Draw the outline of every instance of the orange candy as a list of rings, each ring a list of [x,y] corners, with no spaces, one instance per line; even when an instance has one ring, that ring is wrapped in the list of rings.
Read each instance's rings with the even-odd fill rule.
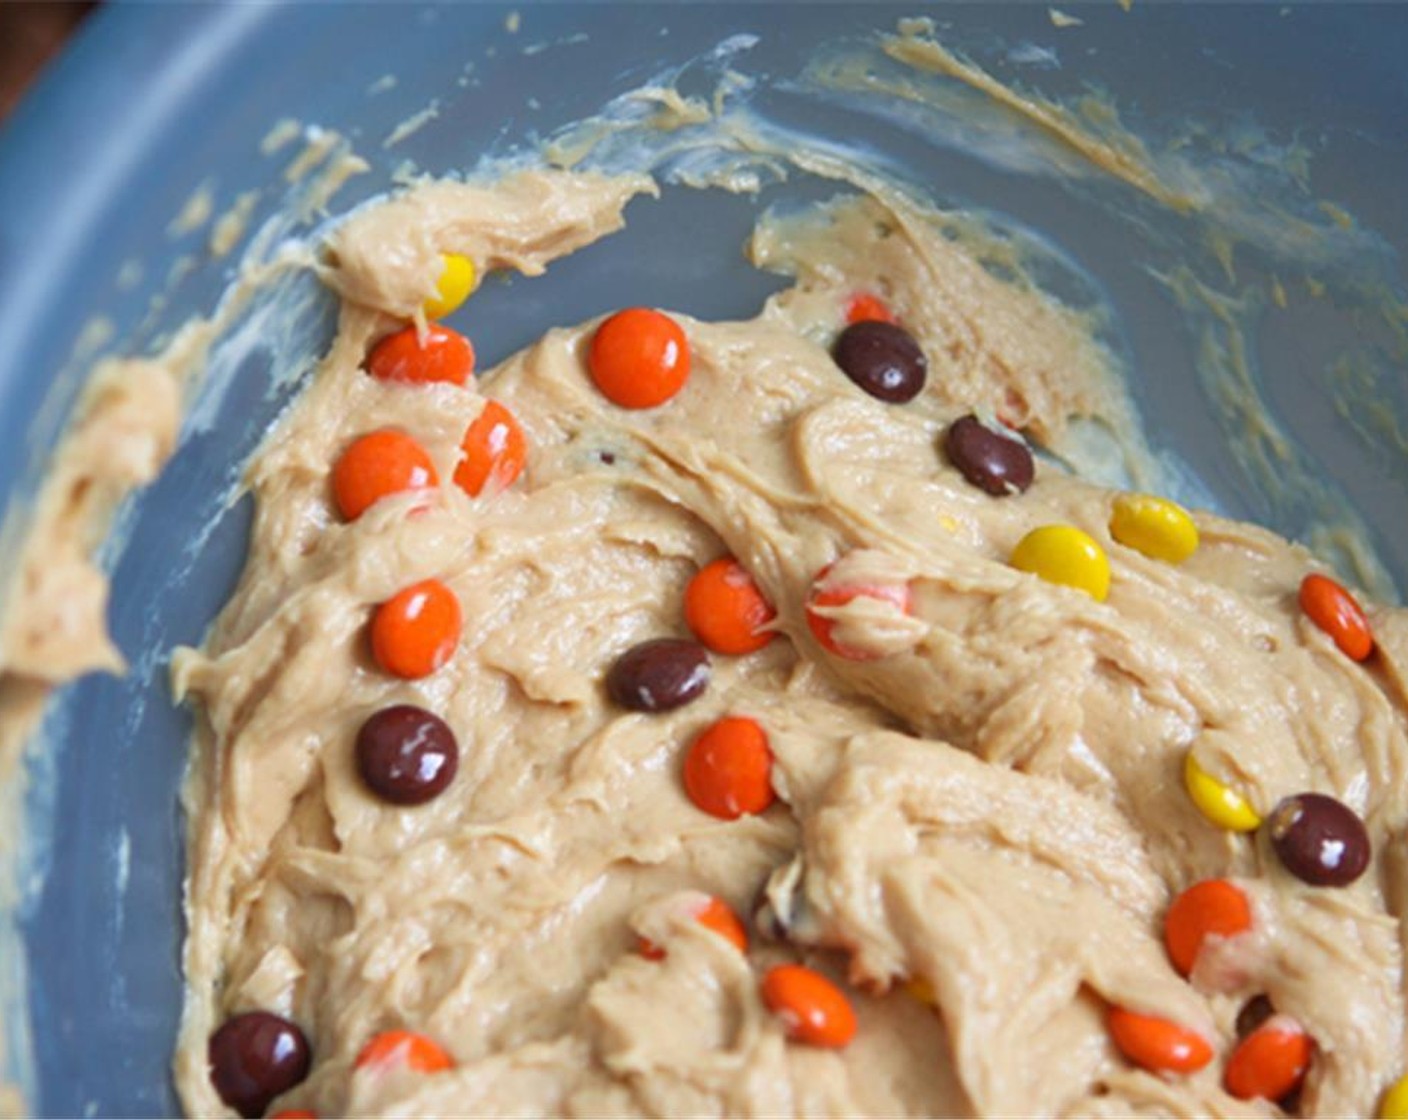
[[[474,371],[475,355],[469,339],[455,331],[437,324],[429,324],[422,340],[415,327],[408,327],[384,338],[370,352],[367,362],[367,371],[377,379],[413,383],[447,382],[457,385],[464,385]]]
[[[734,945],[740,953],[746,953],[748,949],[748,936],[743,923],[731,907],[718,898],[711,898],[709,902],[697,916],[699,923],[723,937]]]
[[[488,400],[479,415],[466,430],[460,446],[465,455],[455,470],[455,483],[473,498],[485,493],[490,496],[502,491],[513,483],[522,471],[526,458],[527,443],[521,428],[512,413],[498,401]]]
[[[612,402],[626,409],[643,409],[655,407],[670,399],[682,389],[690,372],[690,350],[684,331],[672,318],[660,312],[644,308],[631,308],[612,315],[599,326],[591,342],[588,358],[588,370],[598,389]]]
[[[455,593],[441,581],[431,579],[409,586],[378,607],[373,616],[370,634],[373,657],[385,672],[404,679],[418,679],[434,673],[446,663],[453,654],[459,640],[462,623],[461,607]]]
[[[1162,1018],[1140,1014],[1123,1008],[1111,1007],[1106,1022],[1113,1042],[1128,1060],[1152,1072],[1191,1073],[1203,1068],[1212,1060],[1213,1050],[1209,1043],[1197,1032]]]
[[[740,953],[746,953],[748,948],[748,937],[744,925],[732,908],[718,898],[712,896],[694,916],[698,923],[718,934],[734,945]],[[647,938],[641,937],[638,946],[639,952],[649,960],[662,960],[666,955],[666,951]]]
[[[879,321],[893,324],[897,321],[891,310],[879,297],[867,292],[862,292],[854,294],[847,304],[845,313],[846,323],[851,324],[864,321]]]
[[[772,754],[766,734],[756,721],[743,717],[725,717],[706,729],[691,745],[684,761],[683,776],[686,791],[692,802],[704,812],[728,820],[765,811],[776,798],[771,784]]]
[[[868,597],[892,604],[907,614],[912,612],[912,596],[908,584],[875,584],[813,590],[806,603],[806,616],[808,625],[817,642],[830,653],[851,660],[872,660],[881,655],[871,651],[856,649],[835,641],[832,634],[835,624],[834,620],[813,612],[813,607],[842,606],[859,597]],[[816,575],[814,585],[824,580],[830,569],[830,564]]]
[[[438,477],[428,454],[418,441],[401,431],[387,428],[362,436],[346,449],[333,468],[332,481],[335,503],[344,520],[352,521],[381,499],[403,491],[430,488],[438,485]]]
[[[781,1019],[790,1038],[818,1047],[839,1048],[849,1044],[857,1031],[857,1021],[849,1000],[840,989],[820,973],[800,965],[781,965],[768,970],[761,983],[761,995],[766,1007]]]
[[[1246,896],[1242,890],[1226,880],[1207,880],[1196,884],[1180,894],[1169,907],[1165,917],[1165,942],[1168,954],[1176,969],[1184,976],[1192,973],[1198,954],[1208,936],[1230,937],[1250,929],[1252,924],[1251,910]]]
[[[1277,1101],[1298,1087],[1306,1075],[1313,1053],[1313,1043],[1308,1034],[1292,1019],[1277,1014],[1245,1037],[1237,1046],[1228,1060],[1224,1072],[1224,1086],[1229,1094],[1241,1100],[1260,1098]]]
[[[748,572],[732,557],[723,557],[708,564],[695,575],[686,588],[684,606],[686,623],[699,641],[712,651],[720,654],[739,655],[755,652],[768,644],[776,634],[760,629],[775,617],[776,612],[764,597]]]
[[[436,1073],[453,1068],[454,1062],[444,1049],[425,1036],[406,1030],[392,1030],[377,1034],[365,1045],[355,1060],[356,1068],[383,1069],[399,1065],[418,1073]]]
[[[1305,577],[1300,587],[1299,600],[1301,608],[1314,624],[1332,638],[1341,651],[1353,660],[1362,661],[1368,658],[1373,651],[1374,641],[1369,623],[1361,607],[1352,595],[1336,581],[1319,574],[1310,574]]]

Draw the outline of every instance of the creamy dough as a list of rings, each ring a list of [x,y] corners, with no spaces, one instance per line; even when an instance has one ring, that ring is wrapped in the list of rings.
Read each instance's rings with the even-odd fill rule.
[[[370,343],[412,312],[432,286],[441,249],[528,272],[620,225],[620,210],[649,180],[525,172],[492,187],[437,183],[354,215],[330,239],[326,280],[345,297],[339,335],[313,382],[249,467],[257,513],[245,576],[202,651],[177,654],[174,685],[203,712],[190,784],[188,999],[175,1073],[192,1114],[225,1113],[207,1078],[206,1038],[230,1013],[265,1008],[296,1019],[314,1046],[312,1076],[276,1104],[330,1115],[1275,1114],[1222,1093],[1219,1061],[1195,1076],[1165,1079],[1135,1070],[1108,1043],[1103,1008],[1112,1002],[1200,1027],[1225,1054],[1241,1004],[1262,991],[1317,1039],[1304,1114],[1366,1114],[1402,1065],[1406,615],[1372,611],[1380,653],[1367,667],[1351,663],[1297,611],[1294,592],[1314,558],[1266,531],[1197,513],[1203,547],[1180,568],[1147,559],[1109,540],[1110,494],[1043,462],[1028,494],[996,500],[968,485],[936,449],[948,420],[975,407],[1002,414],[1057,448],[1072,416],[1128,424],[1124,402],[1086,320],[1029,287],[988,273],[939,220],[895,199],[859,198],[762,225],[751,247],[757,261],[798,277],[751,322],[702,323],[681,316],[695,362],[686,389],[655,411],[623,412],[595,392],[583,360],[595,323],[555,330],[469,387],[381,384],[359,368]],[[739,557],[777,608],[780,637],[756,655],[716,658],[704,698],[669,714],[627,714],[607,701],[601,678],[620,652],[646,638],[684,635],[681,592],[700,565],[727,552]],[[526,474],[504,494],[474,500],[447,484],[428,510],[394,498],[343,525],[330,505],[329,465],[354,436],[389,425],[415,433],[450,480],[461,436],[489,396],[511,407],[530,441]],[[1334,793],[1365,817],[1376,849],[1371,872],[1348,890],[1311,889],[1284,873],[1263,839],[1217,832],[1190,805],[1179,776],[1190,746],[1206,770],[1245,789],[1259,811],[1304,788]],[[438,800],[406,810],[376,801],[356,777],[352,738],[371,711],[403,700],[438,711],[459,735],[461,770]],[[724,823],[694,809],[679,782],[682,751],[700,729],[727,712],[754,716],[770,734],[779,802],[763,815]],[[1228,995],[1176,976],[1158,934],[1171,895],[1207,876],[1233,877],[1251,896],[1257,932],[1228,963],[1245,981]],[[375,670],[364,643],[369,610],[408,583],[446,579],[465,605],[466,630],[451,664],[422,683],[396,682]],[[881,292],[929,356],[929,387],[908,406],[885,405],[856,390],[828,357],[847,297],[859,287]],[[914,623],[844,612],[845,642],[887,655],[853,662],[826,654],[808,632],[802,607],[817,570],[840,557],[911,579]],[[756,980],[770,963],[801,959],[846,982],[861,1023],[843,1052],[791,1044],[760,1002]],[[1105,604],[1012,569],[1005,559],[1025,531],[1051,521],[1078,524],[1108,548],[1114,581]],[[719,895],[746,917],[761,889],[792,928],[789,944],[754,939],[747,959],[685,915],[693,891]],[[352,1071],[352,1058],[376,1030],[423,1031],[453,1052],[456,1069],[433,1075]],[[661,963],[633,951],[638,933],[669,947]],[[935,1007],[904,989],[910,978],[928,983]]]
[[[8,973],[0,979],[0,1004],[7,1008],[23,997],[9,988],[24,972],[23,950],[8,913],[18,892],[13,861],[19,843],[20,807],[27,786],[22,757],[54,691],[90,671],[121,672],[126,662],[106,631],[109,580],[95,557],[121,503],[133,491],[154,480],[176,446],[186,380],[199,363],[208,334],[203,322],[179,333],[163,360],[113,359],[98,364],[76,402],[73,418],[49,465],[45,479],[31,507],[14,506],[7,511],[0,546],[8,560],[0,596],[6,607],[0,614],[0,953],[13,955]],[[0,1118],[29,1115],[21,1088],[5,1081],[11,1073],[0,1059]],[[26,1015],[0,1016],[0,1056],[9,1044],[24,1048],[29,1039]]]

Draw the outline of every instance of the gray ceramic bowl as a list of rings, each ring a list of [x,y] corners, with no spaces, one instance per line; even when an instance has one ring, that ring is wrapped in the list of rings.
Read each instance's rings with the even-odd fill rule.
[[[202,233],[171,236],[168,223],[203,183],[223,209],[243,191],[262,190],[252,226],[278,208],[284,159],[260,156],[259,142],[282,116],[343,131],[374,166],[336,196],[339,210],[386,189],[403,158],[443,173],[525,144],[739,32],[760,37],[738,64],[759,79],[759,108],[804,129],[874,152],[944,202],[980,206],[1044,234],[1106,292],[1155,448],[1180,455],[1221,509],[1305,537],[1310,512],[1292,499],[1269,500],[1194,374],[1200,340],[1147,267],[1194,229],[1174,219],[1112,220],[1120,206],[1137,218],[1140,206],[1095,183],[1070,188],[1046,172],[972,154],[897,105],[859,106],[812,95],[795,80],[822,44],[864,40],[915,10],[884,5],[350,5],[111,6],[98,13],[0,134],[0,493],[30,494],[91,354],[74,352],[82,324],[101,315],[113,329],[101,352],[141,352],[190,313],[208,310],[229,278],[230,260],[210,260]],[[0,950],[11,1071],[27,1076],[33,1107],[45,1115],[169,1113],[177,1108],[167,1069],[180,1007],[181,824],[177,801],[190,719],[168,701],[163,653],[177,642],[198,642],[240,569],[249,512],[245,503],[221,511],[234,471],[292,390],[270,390],[270,367],[255,354],[232,377],[214,423],[193,427],[164,477],[132,503],[108,558],[115,578],[110,627],[135,666],[127,679],[87,678],[65,691],[46,725],[42,752],[31,759],[18,923],[29,961]],[[1128,14],[1112,3],[1066,7],[1084,26],[1056,29],[1045,6],[956,5],[933,10],[944,36],[1002,76],[1065,97],[1091,82],[1108,90],[1136,131],[1159,138],[1195,119],[1284,148],[1298,141],[1312,156],[1304,200],[1331,198],[1355,216],[1388,287],[1402,288],[1394,246],[1408,246],[1407,8],[1394,6],[1154,5],[1139,0]],[[669,187],[660,201],[632,204],[629,230],[561,263],[542,279],[488,285],[476,297],[475,344],[486,367],[550,326],[642,301],[709,317],[750,315],[779,281],[750,271],[738,252],[760,204],[816,189],[802,181],[771,188],[760,199]],[[1360,510],[1392,577],[1408,578],[1408,459],[1393,426],[1338,407],[1327,365],[1362,324],[1335,302],[1293,295],[1290,312],[1257,318],[1260,389],[1300,448],[1298,461],[1345,507]],[[329,301],[307,291],[303,364],[327,336]],[[435,98],[439,117],[389,150],[382,138]],[[1377,386],[1400,432],[1408,423],[1399,371]],[[1239,259],[1239,281],[1265,279],[1285,263],[1253,252]],[[154,316],[148,306],[186,253],[195,259]]]

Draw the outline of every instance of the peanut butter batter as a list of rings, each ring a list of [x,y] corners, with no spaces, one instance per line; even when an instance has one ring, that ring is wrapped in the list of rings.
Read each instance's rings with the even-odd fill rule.
[[[1271,533],[1197,512],[1202,547],[1180,566],[1146,558],[1110,539],[1111,494],[1043,460],[1027,493],[996,498],[967,483],[938,450],[947,423],[969,411],[1000,415],[1057,452],[1072,418],[1130,424],[1123,396],[1087,320],[1025,283],[986,271],[945,220],[894,197],[850,196],[756,231],[753,259],[797,278],[752,321],[707,323],[680,316],[694,360],[685,390],[655,410],[623,411],[595,390],[584,360],[596,323],[557,328],[468,387],[380,383],[361,368],[372,342],[417,313],[446,250],[526,274],[620,226],[626,201],[655,189],[646,178],[525,171],[493,185],[429,184],[359,213],[336,229],[324,251],[326,280],[344,298],[340,332],[311,385],[248,468],[258,508],[246,571],[203,650],[179,651],[174,685],[202,714],[189,788],[188,1002],[175,1071],[185,1107],[198,1116],[228,1113],[209,1082],[207,1037],[233,1013],[266,1009],[298,1022],[314,1051],[311,1076],[273,1105],[332,1115],[1270,1115],[1274,1104],[1232,1100],[1220,1084],[1239,1009],[1261,993],[1316,1040],[1302,1115],[1366,1115],[1400,1068],[1404,1042],[1402,895],[1407,624],[1402,610],[1372,610],[1376,657],[1352,663],[1296,607],[1296,587],[1317,561]],[[776,608],[778,639],[746,657],[715,657],[704,697],[667,714],[628,713],[608,700],[602,678],[622,651],[651,637],[683,637],[682,590],[702,564],[733,554]],[[1311,888],[1284,871],[1263,835],[1219,831],[1190,802],[1181,777],[1189,749],[1205,771],[1241,790],[1260,814],[1302,789],[1333,793],[1366,819],[1375,854],[1369,873],[1346,889]],[[460,741],[460,772],[437,800],[407,809],[381,802],[358,780],[352,741],[368,714],[404,701],[438,712]],[[682,754],[699,730],[728,713],[756,718],[771,740],[777,802],[763,814],[724,822],[694,808],[681,785]],[[448,582],[464,605],[465,632],[449,665],[420,682],[395,681],[376,668],[365,644],[369,612],[404,586],[432,576]],[[878,293],[926,352],[928,386],[904,406],[873,400],[843,376],[828,352],[855,290]],[[432,499],[392,497],[345,525],[330,500],[329,468],[351,439],[388,425],[416,434],[445,482]],[[1165,955],[1161,919],[1173,895],[1207,877],[1231,878],[1251,899],[1255,928],[1185,981]],[[791,1042],[759,998],[758,977],[780,961],[804,961],[842,983],[860,1018],[853,1043],[830,1051]],[[803,609],[818,571],[836,561],[910,584],[913,613],[839,610],[836,636],[870,660],[832,655],[812,637]],[[510,407],[529,440],[526,472],[504,493],[471,498],[451,484],[462,434],[489,397]],[[1107,549],[1113,574],[1107,602],[1013,569],[1006,560],[1024,532],[1050,522],[1080,526]],[[1165,1017],[1201,1032],[1221,1056],[1193,1076],[1138,1070],[1112,1046],[1104,1017],[1111,1004]],[[454,1057],[448,1072],[352,1068],[368,1037],[392,1027],[425,1033]],[[688,916],[700,891],[726,900],[751,926],[747,956]],[[635,951],[641,935],[668,949],[660,962]]]

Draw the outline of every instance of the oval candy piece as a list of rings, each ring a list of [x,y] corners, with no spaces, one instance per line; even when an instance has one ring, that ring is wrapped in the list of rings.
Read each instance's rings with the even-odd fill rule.
[[[848,301],[845,308],[845,320],[849,324],[865,321],[880,321],[893,324],[896,320],[894,314],[883,299],[871,292],[857,292]]]
[[[471,497],[492,496],[508,488],[518,477],[524,468],[527,452],[527,441],[521,426],[511,411],[499,402],[491,399],[486,401],[481,413],[467,428],[461,440],[463,456],[454,473],[454,482]]]
[[[732,907],[719,898],[711,897],[706,905],[700,910],[696,916],[698,922],[730,943],[741,953],[747,954],[748,948],[748,937],[746,928]]]
[[[1272,845],[1285,868],[1302,881],[1315,886],[1345,887],[1357,880],[1368,867],[1371,853],[1370,841],[1364,824],[1354,812],[1335,798],[1323,794],[1307,792],[1283,799],[1266,819]]]
[[[621,655],[607,674],[606,683],[608,694],[620,706],[634,711],[655,713],[672,710],[693,701],[704,692],[710,678],[710,666],[707,651],[699,642],[667,638],[650,640],[636,645]]]
[[[1107,598],[1111,576],[1108,558],[1103,548],[1090,536],[1074,526],[1055,524],[1040,527],[1029,532],[1014,549],[1009,562],[1014,568],[1034,574],[1046,581],[1083,591],[1100,603]]]
[[[462,613],[458,598],[450,588],[439,580],[428,579],[405,588],[375,609],[370,628],[370,642],[374,660],[387,673],[405,679],[419,679],[438,671],[453,655],[461,633]]]
[[[1112,1040],[1124,1056],[1132,1062],[1151,1072],[1193,1073],[1206,1066],[1214,1056],[1212,1047],[1199,1033],[1169,1020],[1139,1013],[1120,1007],[1112,1007],[1106,1020]]]
[[[1185,787],[1195,806],[1210,823],[1227,831],[1238,832],[1251,832],[1260,827],[1262,820],[1248,800],[1234,790],[1218,781],[1201,768],[1190,749],[1185,758],[1184,775]]]
[[[1193,972],[1200,951],[1209,937],[1229,938],[1248,930],[1252,927],[1251,909],[1245,893],[1233,883],[1223,879],[1210,879],[1194,884],[1176,897],[1166,913],[1164,927],[1166,948],[1170,959],[1180,974],[1186,977]]]
[[[363,1046],[354,1062],[354,1068],[381,1071],[401,1068],[417,1073],[438,1073],[454,1068],[454,1059],[437,1043],[425,1035],[402,1029],[382,1031],[373,1037]]]
[[[709,895],[693,916],[698,923],[728,941],[741,953],[746,954],[748,950],[748,937],[746,929],[735,911],[725,901]],[[644,936],[638,938],[637,951],[647,959],[657,961],[665,959],[667,951]]]
[[[886,655],[882,649],[863,648],[840,641],[834,635],[838,620],[827,613],[826,608],[843,607],[859,599],[868,599],[889,608],[897,616],[914,614],[913,594],[908,582],[879,581],[824,587],[835,564],[829,564],[817,573],[805,604],[805,613],[809,629],[818,643],[828,652],[844,659],[858,661],[874,660]]]
[[[921,975],[915,975],[907,978],[903,983],[903,989],[907,995],[921,1003],[934,1008],[938,1008],[938,999],[937,994],[931,982]]]
[[[361,436],[347,447],[334,465],[331,477],[334,501],[344,521],[353,521],[382,499],[402,492],[427,489],[438,485],[438,477],[428,452],[416,439],[398,429],[386,428]]]
[[[452,781],[457,770],[459,753],[455,735],[446,723],[434,714],[411,704],[400,704],[380,710],[367,719],[358,733],[355,747],[358,769],[364,783],[376,795],[389,803],[404,806],[420,805],[438,796]]]
[[[1380,1101],[1377,1113],[1378,1120],[1408,1120],[1408,1073],[1396,1080],[1385,1092]]]
[[[766,599],[748,572],[733,557],[721,557],[704,566],[691,580],[686,589],[684,600],[685,621],[692,633],[712,652],[731,655],[744,655],[761,649],[776,637],[775,633],[764,628],[776,617],[776,611]]]
[[[295,1023],[269,1012],[253,1011],[233,1016],[210,1036],[208,1047],[211,1082],[222,1101],[245,1117],[261,1117],[271,1101],[303,1081],[309,1072],[312,1055],[306,1037]]]
[[[636,307],[617,312],[602,322],[592,338],[587,357],[588,373],[603,395],[620,407],[634,410],[654,408],[668,401],[685,387],[691,368],[691,352],[686,333],[672,317],[653,309]]]
[[[927,362],[919,345],[909,333],[899,326],[879,320],[869,319],[851,324],[840,333],[833,347],[833,359],[849,379],[869,395],[887,403],[902,403],[912,400],[924,387],[927,374]]]
[[[1224,1086],[1230,1095],[1240,1100],[1262,1099],[1279,1101],[1300,1087],[1309,1068],[1314,1048],[1313,1041],[1300,1024],[1287,1016],[1274,1014],[1241,1039],[1229,1057],[1224,1070]]]
[[[1339,583],[1323,575],[1312,573],[1303,579],[1299,593],[1299,602],[1303,611],[1317,627],[1330,636],[1342,653],[1356,661],[1365,661],[1373,651],[1374,641],[1369,623],[1357,600]]]
[[[477,272],[473,262],[466,256],[456,253],[442,253],[442,269],[434,294],[423,302],[423,311],[427,319],[436,320],[450,315],[464,303],[477,285]]]
[[[776,796],[771,784],[773,758],[767,734],[758,722],[747,717],[731,716],[720,719],[699,735],[685,755],[683,778],[687,795],[698,809],[720,819],[733,820],[741,816],[761,813],[771,806]]]
[[[473,374],[475,355],[470,339],[448,328],[433,323],[427,326],[423,338],[415,326],[407,327],[381,340],[370,352],[366,365],[368,373],[379,380],[417,384],[443,382],[463,386]]]
[[[1114,501],[1109,529],[1113,539],[1149,558],[1177,565],[1192,556],[1199,546],[1199,534],[1195,523],[1187,511],[1172,501],[1148,494],[1128,493],[1119,495]]]
[[[1262,993],[1247,1001],[1239,1011],[1234,1024],[1234,1028],[1238,1039],[1244,1038],[1266,1022],[1276,1012],[1268,996]]]
[[[991,495],[999,497],[1026,491],[1034,480],[1034,461],[1031,451],[1016,433],[1004,434],[971,413],[953,422],[945,434],[944,451],[948,460],[969,483]]]
[[[849,1000],[843,992],[825,976],[805,966],[786,964],[773,967],[765,975],[760,985],[763,1002],[782,1022],[788,1036],[793,1040],[824,1048],[842,1048],[851,1041],[857,1031],[857,1020]]]

